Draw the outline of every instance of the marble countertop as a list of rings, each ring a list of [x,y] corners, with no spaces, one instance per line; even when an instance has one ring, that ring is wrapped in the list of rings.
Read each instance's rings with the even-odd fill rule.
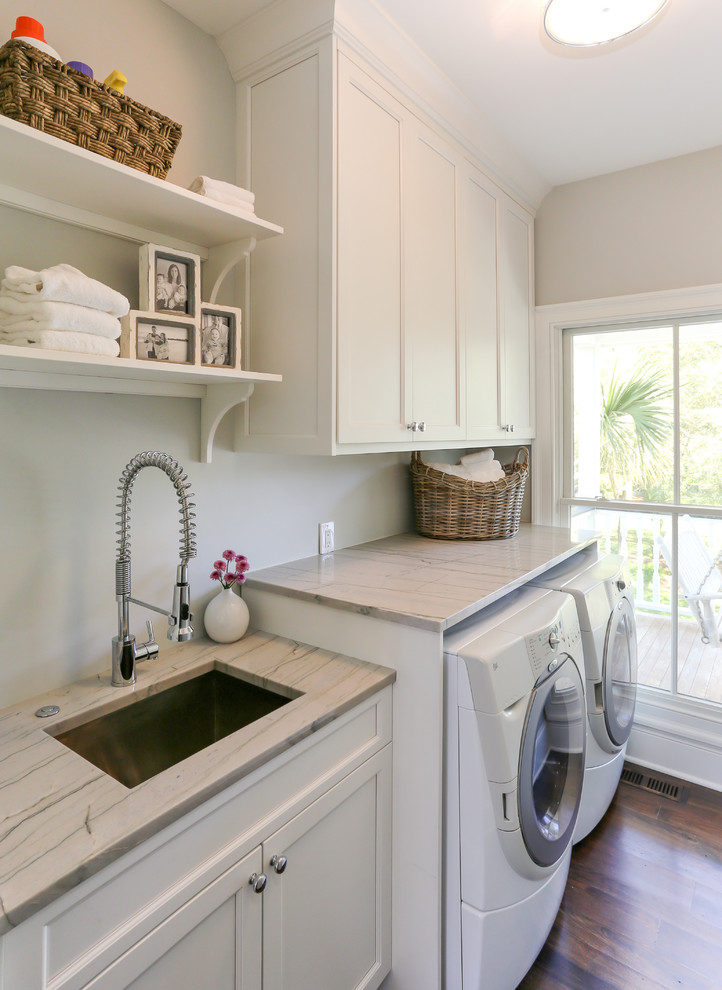
[[[16,926],[44,905],[198,805],[392,682],[395,671],[263,633],[250,632],[239,643],[220,645],[203,639],[162,647],[159,660],[138,666],[135,688],[111,688],[109,672],[48,693],[0,711],[0,935]],[[291,702],[129,790],[52,737],[53,723],[70,727],[213,668],[230,673],[237,672],[248,681],[295,697]],[[42,705],[59,705],[60,714],[41,720],[33,714]]]
[[[328,555],[311,557],[253,572],[246,586],[408,624],[442,631],[449,628],[597,540],[598,534],[589,532],[573,538],[568,529],[527,525],[512,538],[492,541],[441,541],[407,533],[336,551]]]

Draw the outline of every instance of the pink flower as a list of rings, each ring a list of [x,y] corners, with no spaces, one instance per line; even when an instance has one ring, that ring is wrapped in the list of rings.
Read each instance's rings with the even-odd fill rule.
[[[221,559],[216,560],[213,565],[213,570],[210,576],[212,581],[220,581],[224,589],[230,588],[235,584],[242,585],[246,579],[246,573],[249,569],[249,562],[243,554],[236,554],[233,550],[227,549],[222,552]],[[234,570],[229,569],[235,564]]]

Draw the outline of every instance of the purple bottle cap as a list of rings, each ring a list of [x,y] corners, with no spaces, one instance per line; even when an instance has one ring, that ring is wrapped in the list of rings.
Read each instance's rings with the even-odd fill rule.
[[[65,63],[70,67],[88,76],[92,79],[93,77],[93,71],[90,66],[82,62],[78,61],[70,61]]]

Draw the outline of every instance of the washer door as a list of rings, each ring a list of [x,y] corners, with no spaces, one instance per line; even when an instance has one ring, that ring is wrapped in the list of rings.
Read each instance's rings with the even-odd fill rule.
[[[530,856],[540,866],[552,866],[562,858],[571,841],[580,803],[584,768],[586,733],[586,713],[583,682],[577,666],[569,656],[565,656],[560,665],[544,680],[537,682],[530,699],[521,745],[518,786],[518,798],[521,833]]]
[[[613,743],[620,747],[626,743],[631,731],[636,702],[637,680],[637,639],[634,609],[628,598],[622,597],[617,603],[611,615],[605,640],[603,661],[604,709],[606,728]]]

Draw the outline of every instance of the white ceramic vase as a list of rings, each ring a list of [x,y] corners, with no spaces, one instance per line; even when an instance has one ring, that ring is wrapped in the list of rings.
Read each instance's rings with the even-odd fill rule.
[[[241,597],[234,592],[233,588],[229,587],[221,590],[219,594],[210,601],[205,611],[204,622],[207,635],[216,642],[225,643],[235,642],[243,636],[247,629],[249,622],[249,613],[247,605]]]

